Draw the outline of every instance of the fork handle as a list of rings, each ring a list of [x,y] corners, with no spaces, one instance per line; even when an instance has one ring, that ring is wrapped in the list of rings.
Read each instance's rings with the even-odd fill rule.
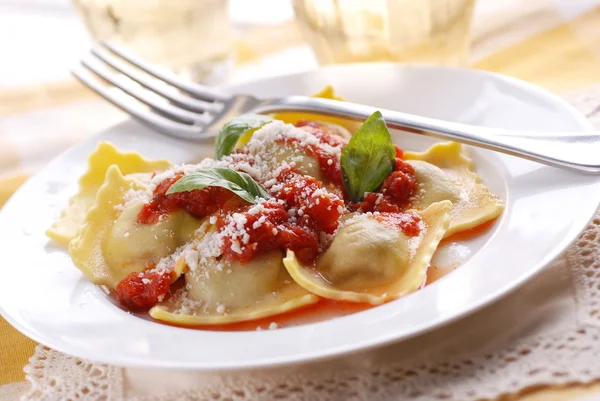
[[[544,132],[522,131],[488,128],[444,121],[375,107],[340,101],[299,96],[268,100],[261,104],[254,112],[265,113],[292,111],[301,111],[340,117],[355,120],[364,120],[377,110],[381,112],[389,127],[468,144],[516,156],[548,165],[591,174],[600,174],[600,136],[598,132]]]

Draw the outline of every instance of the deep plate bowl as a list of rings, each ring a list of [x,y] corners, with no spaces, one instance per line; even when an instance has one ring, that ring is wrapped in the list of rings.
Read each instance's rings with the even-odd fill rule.
[[[0,214],[0,253],[4,258],[0,266],[0,313],[15,327],[34,340],[58,350],[87,359],[120,365],[188,369],[238,369],[304,361],[336,355],[404,339],[449,322],[481,307],[518,286],[550,262],[576,238],[596,210],[600,197],[599,178],[556,169],[513,157],[470,147],[483,180],[506,202],[506,210],[489,231],[467,243],[470,252],[462,253],[463,263],[457,270],[422,290],[400,299],[359,313],[323,322],[269,331],[251,332],[217,332],[173,327],[142,319],[120,309],[96,286],[87,281],[71,262],[66,252],[47,240],[43,232],[58,216],[76,189],[76,180],[85,171],[87,157],[99,140],[110,140],[122,149],[135,150],[150,158],[165,158],[177,163],[195,160],[211,153],[211,145],[190,144],[153,133],[133,122],[127,122],[100,134],[62,154],[26,183],[8,202]],[[348,100],[436,118],[485,126],[546,131],[591,131],[592,127],[583,116],[558,97],[521,81],[479,71],[384,64],[367,64],[330,67],[311,72],[273,78],[229,88],[230,92],[242,92],[265,97],[313,93],[330,83]],[[394,141],[407,150],[424,150],[433,139],[406,133],[394,133]],[[441,259],[454,257],[450,248],[436,256]]]

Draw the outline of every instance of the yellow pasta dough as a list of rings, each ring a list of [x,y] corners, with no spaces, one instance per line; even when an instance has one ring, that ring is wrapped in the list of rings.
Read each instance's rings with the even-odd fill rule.
[[[212,259],[193,270],[188,270],[185,274],[186,286],[170,298],[150,310],[150,315],[155,319],[177,324],[190,326],[199,325],[224,324],[254,320],[282,313],[317,302],[318,297],[310,293],[292,281],[282,264],[282,255],[278,250],[260,256],[243,265],[238,262],[219,261]]]
[[[173,253],[178,246],[189,240],[193,233],[203,223],[182,212],[178,212],[168,216],[155,224],[139,224],[136,220],[137,213],[142,205],[136,202],[122,211],[118,208],[123,202],[123,196],[127,191],[143,189],[143,184],[134,178],[124,176],[116,165],[108,167],[105,182],[98,190],[95,204],[90,208],[79,230],[69,245],[69,251],[74,263],[92,282],[113,288],[130,273],[142,271],[156,264],[160,259]]]
[[[461,144],[453,142],[435,144],[423,153],[405,152],[405,160],[414,167],[416,179],[419,184],[419,190],[412,204],[417,209],[424,209],[433,203],[442,200],[450,200],[453,204],[451,212],[451,221],[445,237],[456,233],[474,228],[499,216],[503,210],[503,204],[481,181],[475,170],[474,162],[465,154]]]
[[[351,219],[338,230],[329,249],[318,259],[315,266],[302,266],[290,250],[284,260],[285,267],[296,282],[309,291],[324,298],[343,301],[369,303],[375,305],[400,297],[418,289],[424,282],[428,265],[450,222],[450,210],[452,205],[450,201],[442,201],[431,205],[422,212],[417,213],[421,218],[419,235],[414,237],[408,236],[398,229],[379,221],[374,215],[361,215]]]
[[[172,164],[164,160],[151,161],[144,158],[137,152],[121,152],[108,142],[101,142],[88,158],[88,168],[85,174],[79,179],[79,192],[70,198],[68,207],[62,212],[60,218],[46,231],[46,235],[62,245],[66,247],[73,238],[84,219],[87,212],[95,202],[97,192],[104,181],[108,168],[113,165],[117,166],[124,175],[135,173],[150,173],[165,170]]]
[[[120,152],[111,143],[101,142],[89,157],[87,171],[79,181],[79,190],[60,217],[47,231],[48,236],[68,248],[74,264],[93,283],[115,289],[120,303],[131,310],[147,310],[155,320],[185,326],[223,325],[271,317],[317,303],[321,299],[378,305],[418,290],[425,284],[427,268],[442,238],[473,228],[500,215],[504,205],[483,183],[459,143],[438,143],[423,153],[404,152],[406,162],[414,168],[418,189],[410,201],[410,211],[396,213],[368,212],[364,210],[400,210],[403,204],[389,195],[382,168],[393,162],[392,141],[383,123],[376,127],[366,123],[368,134],[380,136],[377,141],[362,140],[360,134],[348,146],[357,148],[357,152],[343,151],[346,142],[322,133],[335,135],[348,140],[359,124],[353,121],[308,114],[284,113],[274,116],[281,121],[270,121],[237,139],[237,150],[231,154],[217,146],[218,159],[206,158],[200,162],[173,166],[166,160],[149,161],[136,152]],[[374,204],[349,197],[357,182],[381,188]],[[329,86],[314,96],[342,101]],[[290,126],[302,118],[318,122],[301,127]],[[222,130],[223,139],[235,141],[239,134]],[[295,251],[313,264],[302,264],[291,249]],[[402,191],[401,184],[414,185],[414,181],[393,183]],[[378,154],[386,155],[382,163],[374,162]],[[354,164],[360,172],[352,171],[346,162]],[[393,202],[393,209],[380,201]]]

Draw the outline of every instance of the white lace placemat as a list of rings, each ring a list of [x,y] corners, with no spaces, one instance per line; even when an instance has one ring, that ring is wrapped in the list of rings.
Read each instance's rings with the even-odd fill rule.
[[[32,387],[23,400],[49,400],[80,399],[129,401],[188,400],[240,401],[257,400],[319,400],[352,401],[425,400],[464,401],[496,398],[503,393],[513,393],[534,385],[586,382],[600,378],[600,211],[578,241],[559,259],[533,279],[508,296],[476,313],[442,328],[405,342],[328,361],[293,367],[228,374],[215,374],[120,368],[79,360],[39,345],[25,370]],[[600,128],[600,86],[566,96],[581,111]]]

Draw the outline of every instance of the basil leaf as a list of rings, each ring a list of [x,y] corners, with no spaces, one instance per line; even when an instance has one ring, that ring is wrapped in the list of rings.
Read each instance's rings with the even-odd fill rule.
[[[272,120],[272,118],[268,116],[255,114],[246,114],[233,119],[224,124],[216,137],[215,148],[215,155],[216,159],[219,159],[226,155],[231,154],[240,137],[252,130],[256,130]]]
[[[256,203],[256,197],[268,198],[269,195],[264,188],[253,179],[250,175],[227,168],[216,167],[212,168],[200,169],[184,176],[174,183],[169,189],[166,194],[190,191],[207,187],[219,187],[224,188],[234,193],[243,199],[252,204]]]
[[[340,159],[343,184],[352,201],[359,202],[363,200],[365,192],[374,192],[379,188],[387,176],[393,172],[395,161],[395,148],[392,142],[390,134],[380,112],[376,111],[362,124],[344,148]]]

